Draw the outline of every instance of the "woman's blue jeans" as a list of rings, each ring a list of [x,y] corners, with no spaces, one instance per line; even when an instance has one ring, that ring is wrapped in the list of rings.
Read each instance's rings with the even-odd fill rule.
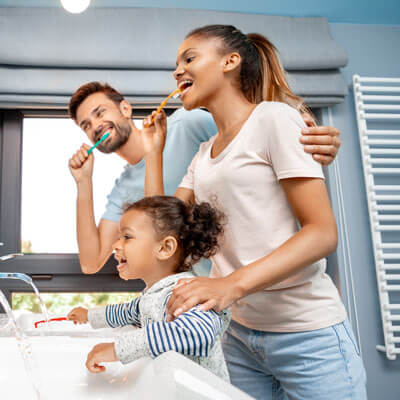
[[[307,332],[281,333],[266,332],[250,329],[232,321],[223,339],[223,346],[232,384],[239,388],[256,399],[273,400],[367,400],[366,389],[366,374],[352,330],[347,320],[342,323],[325,328]]]

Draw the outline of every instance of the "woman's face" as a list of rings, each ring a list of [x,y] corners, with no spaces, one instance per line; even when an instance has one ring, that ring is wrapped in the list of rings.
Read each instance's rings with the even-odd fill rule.
[[[197,36],[191,36],[184,40],[178,51],[177,65],[174,76],[177,81],[177,86],[182,90],[181,97],[182,102],[185,109],[189,110],[203,106],[206,107],[221,87],[225,79],[224,70],[225,57],[218,52],[220,44],[220,39]]]
[[[126,280],[131,279],[142,279],[146,282],[148,277],[152,276],[154,267],[157,263],[157,259],[156,255],[159,242],[156,237],[151,218],[145,212],[138,210],[130,210],[124,213],[120,221],[120,238],[113,246],[115,253],[114,257],[116,258],[119,264],[117,269],[121,278]]]

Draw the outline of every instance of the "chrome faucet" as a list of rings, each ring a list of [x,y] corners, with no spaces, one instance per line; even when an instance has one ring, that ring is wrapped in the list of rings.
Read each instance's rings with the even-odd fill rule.
[[[5,255],[0,257],[0,261],[6,261],[6,260],[14,258],[18,256],[22,256],[25,254],[19,253],[13,253],[11,254]]]
[[[22,273],[15,272],[0,272],[0,279],[14,279],[21,280],[29,284],[30,285],[32,285],[33,282],[31,277],[26,274]]]
[[[13,272],[0,272],[0,279],[15,279],[22,280],[27,283],[30,284],[32,283],[32,278],[27,275],[23,273]],[[19,256],[23,256],[25,254],[19,253],[14,253],[6,255],[0,257],[0,262],[15,258],[15,257]],[[0,242],[0,247],[4,244]]]

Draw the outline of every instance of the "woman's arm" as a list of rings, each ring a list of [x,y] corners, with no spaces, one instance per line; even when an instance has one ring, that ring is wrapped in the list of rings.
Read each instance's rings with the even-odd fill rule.
[[[165,144],[167,129],[167,122],[165,113],[162,111],[155,116],[155,111],[143,121],[142,139],[145,156],[145,196],[164,195],[163,172],[163,152]],[[154,117],[154,123],[151,121]]]
[[[168,314],[176,316],[197,304],[202,304],[201,309],[206,310],[213,308],[217,311],[226,308],[239,299],[243,297],[269,287],[282,281],[296,273],[305,267],[330,254],[337,247],[337,234],[336,225],[326,189],[323,180],[318,178],[292,178],[280,180],[292,209],[301,226],[299,231],[279,247],[266,256],[246,266],[241,268],[224,278],[197,278],[188,281],[174,290],[167,306]]]
[[[189,203],[195,203],[194,192],[192,189],[180,187],[176,190],[174,196],[178,198],[184,202]]]
[[[299,231],[269,255],[233,273],[237,276],[232,277],[237,288],[241,291],[243,296],[245,296],[276,284],[296,273],[303,268],[330,254],[337,248],[337,233],[336,224],[325,185],[323,179],[295,178],[280,180],[292,209],[301,227]]]
[[[145,196],[149,196],[164,195],[163,170],[163,156],[162,152],[155,152],[153,153],[149,153],[145,155]]]

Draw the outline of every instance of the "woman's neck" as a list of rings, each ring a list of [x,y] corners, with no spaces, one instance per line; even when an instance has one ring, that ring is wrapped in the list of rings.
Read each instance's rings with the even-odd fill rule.
[[[218,135],[227,138],[235,135],[239,131],[241,127],[248,118],[256,106],[256,104],[250,103],[245,97],[242,92],[239,92],[236,88],[230,87],[232,88],[225,88],[218,93],[217,92],[206,106],[206,107],[211,113],[218,128]]]

